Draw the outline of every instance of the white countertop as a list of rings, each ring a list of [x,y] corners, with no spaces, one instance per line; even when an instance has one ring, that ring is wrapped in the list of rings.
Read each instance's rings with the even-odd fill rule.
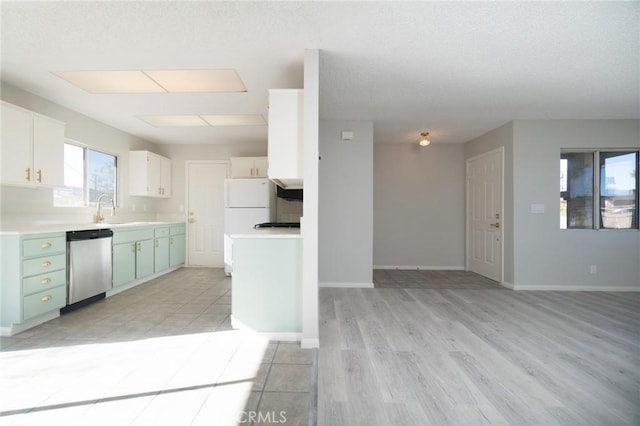
[[[300,228],[263,228],[253,229],[253,228],[243,232],[230,235],[232,239],[243,238],[301,238],[300,232]]]
[[[0,235],[49,233],[96,229],[113,228],[124,228],[140,226],[160,226],[165,225],[180,224],[185,223],[180,221],[151,221],[147,222],[141,221],[139,222],[113,223],[102,222],[98,223],[66,224],[30,224],[24,223],[20,224],[16,223],[8,224],[3,223],[0,229]]]

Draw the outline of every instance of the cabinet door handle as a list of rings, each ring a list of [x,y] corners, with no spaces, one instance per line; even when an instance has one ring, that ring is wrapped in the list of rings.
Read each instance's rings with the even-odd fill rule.
[[[156,239],[155,242],[155,247],[158,248],[159,246],[159,240]]]
[[[41,183],[42,181],[42,172],[40,168],[37,172],[37,181]]]
[[[50,295],[46,295],[41,298],[41,301],[46,302],[51,300],[52,298],[52,296]]]
[[[51,283],[51,279],[49,278],[45,278],[41,280],[41,284],[43,285],[47,285],[47,284]]]
[[[131,247],[131,251],[135,253],[136,251],[137,246],[136,243],[133,243]]]
[[[43,249],[47,249],[52,247],[52,244],[50,242],[46,242],[42,244],[41,243],[41,248]]]
[[[256,168],[256,176],[259,176],[259,168]]]
[[[51,262],[49,261],[44,261],[46,262],[42,262],[42,267],[47,267],[51,266]]]
[[[32,169],[28,168],[24,171],[26,171],[26,179],[27,181],[31,181],[31,170]]]
[[[137,251],[139,251],[140,253],[141,249],[141,243],[137,243]]]

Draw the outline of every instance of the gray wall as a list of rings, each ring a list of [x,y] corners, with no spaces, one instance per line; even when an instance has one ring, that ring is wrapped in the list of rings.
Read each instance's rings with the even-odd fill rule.
[[[321,159],[319,166],[319,245],[319,283],[353,283],[365,285],[372,283],[373,213],[373,123],[368,121],[351,121],[321,120],[319,130],[319,147]],[[350,141],[341,141],[341,131],[354,131],[354,139]]]
[[[503,281],[512,285],[514,282],[514,212],[513,205],[514,189],[513,182],[514,170],[513,166],[514,146],[513,122],[510,122],[464,144],[465,154],[465,162],[469,159],[490,151],[502,148],[504,157],[503,177],[504,197],[503,203],[504,215],[501,222],[503,227]]]
[[[640,120],[559,120],[554,121],[514,121],[514,206],[515,224],[514,255],[516,288],[530,286],[542,287],[567,286],[579,288],[598,287],[602,288],[631,287],[640,288],[640,232],[619,230],[559,230],[559,158],[561,148],[640,148]],[[546,205],[544,214],[532,214],[530,210],[533,203]],[[597,274],[589,274],[590,265],[597,265]]]
[[[377,267],[391,267],[439,269],[462,269],[464,265],[465,218],[464,157],[464,144],[432,144],[426,148],[413,144],[376,143],[374,147],[374,239],[373,262]]]

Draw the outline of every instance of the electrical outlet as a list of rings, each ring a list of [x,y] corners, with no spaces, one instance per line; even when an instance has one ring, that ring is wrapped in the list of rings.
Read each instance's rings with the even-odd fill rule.
[[[595,265],[590,265],[590,274],[596,274],[597,272],[597,266]]]

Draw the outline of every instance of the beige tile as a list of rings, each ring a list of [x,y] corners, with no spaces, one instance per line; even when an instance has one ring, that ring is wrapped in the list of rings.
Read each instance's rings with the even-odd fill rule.
[[[310,397],[308,393],[267,392],[264,392],[257,411],[255,415],[257,420],[254,424],[261,425],[285,424],[288,425],[308,425]]]
[[[273,363],[288,364],[312,364],[313,360],[313,349],[301,349],[299,343],[281,343],[278,344]]]
[[[311,384],[311,365],[273,364],[265,386],[265,391],[296,392],[308,392]]]

